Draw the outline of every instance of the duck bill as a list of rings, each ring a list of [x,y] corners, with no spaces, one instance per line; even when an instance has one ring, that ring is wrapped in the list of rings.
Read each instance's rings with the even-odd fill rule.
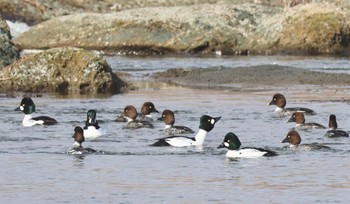
[[[295,122],[293,118],[291,117],[287,122],[287,123],[291,122]]]
[[[151,112],[155,112],[158,113],[160,112],[156,109],[155,109]]]
[[[20,106],[15,109],[13,110],[16,111],[21,111]]]
[[[221,116],[219,117],[214,118],[214,122],[215,120],[214,124],[221,119]]]
[[[225,146],[223,142],[222,144],[221,144],[217,147],[218,149],[221,148],[225,148]]]
[[[158,121],[163,121],[163,118],[161,117],[156,120]]]
[[[282,141],[281,143],[288,143],[288,138],[286,138],[283,140]]]
[[[273,105],[275,105],[275,103],[276,102],[272,101],[267,104],[268,106]]]

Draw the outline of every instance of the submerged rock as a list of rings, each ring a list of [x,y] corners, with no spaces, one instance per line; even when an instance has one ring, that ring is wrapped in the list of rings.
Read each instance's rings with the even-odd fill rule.
[[[2,19],[0,17],[0,68],[4,67],[12,63],[19,58],[19,52],[17,48],[15,47],[11,41],[11,38],[10,29],[6,22]]]
[[[125,84],[112,71],[106,60],[102,57],[86,50],[71,48],[54,48],[35,54],[25,56],[9,66],[0,71],[0,91],[3,92],[13,91],[28,92],[48,92],[71,93],[119,93]]]
[[[169,69],[163,72],[154,73],[152,77],[155,81],[195,88],[216,88],[249,87],[253,87],[256,89],[262,88],[263,90],[267,86],[273,87],[274,89],[284,87],[292,88],[294,86],[303,85],[317,85],[326,86],[335,85],[339,87],[343,85],[346,86],[350,85],[350,75],[341,73],[327,73],[299,68],[274,65],[257,65],[259,66],[230,68],[223,67],[211,68],[201,68],[183,69],[181,68]]]

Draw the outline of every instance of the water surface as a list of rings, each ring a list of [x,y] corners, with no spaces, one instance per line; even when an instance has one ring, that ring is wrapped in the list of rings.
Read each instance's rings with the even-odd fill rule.
[[[2,203],[204,203],[349,203],[350,176],[349,171],[350,139],[346,138],[333,139],[323,137],[325,130],[301,131],[302,143],[310,143],[315,142],[327,144],[333,150],[302,152],[288,150],[281,142],[294,124],[286,122],[287,118],[273,118],[274,107],[266,106],[273,96],[273,90],[254,92],[238,92],[230,90],[198,90],[166,86],[161,88],[144,88],[124,94],[104,97],[80,97],[49,95],[33,98],[37,108],[36,116],[47,115],[55,118],[59,121],[58,125],[45,127],[39,126],[28,128],[20,126],[24,114],[14,111],[22,98],[0,98],[1,129],[0,142],[0,194]],[[133,104],[139,109],[144,101],[153,101],[160,112],[167,108],[175,111],[177,125],[185,125],[197,131],[200,115],[223,116],[207,136],[204,147],[197,148],[149,147],[157,138],[165,136],[162,131],[164,124],[155,121],[155,129],[122,130],[123,124],[112,121],[126,105]],[[310,59],[248,58],[214,58],[210,59],[196,58],[136,58],[114,57],[108,59],[115,71],[127,71],[141,77],[146,73],[176,67],[247,66],[270,63],[284,63],[291,66],[335,72],[349,72],[348,59],[314,58]],[[338,102],[324,101],[330,93],[299,90],[298,95],[285,89],[285,93],[290,99],[287,106],[303,106],[314,109],[319,115],[305,118],[310,122],[317,122],[327,126],[328,116],[333,113],[337,115],[339,127],[350,131],[350,119],[349,105],[346,100]],[[72,136],[74,127],[78,125],[83,126],[88,109],[96,109],[100,126],[108,130],[108,134],[94,141],[87,141],[82,145],[103,151],[99,154],[76,156],[66,154],[67,149],[73,144]],[[278,152],[279,156],[270,158],[244,159],[225,159],[225,150],[216,148],[222,141],[228,131],[236,133],[244,146],[266,147]],[[160,117],[160,113],[154,113],[154,118]]]

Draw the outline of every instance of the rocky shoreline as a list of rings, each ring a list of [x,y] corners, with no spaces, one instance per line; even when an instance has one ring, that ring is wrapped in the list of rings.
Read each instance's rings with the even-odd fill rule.
[[[111,71],[110,67],[102,57],[94,51],[104,54],[121,55],[198,55],[202,56],[223,55],[273,55],[277,54],[300,55],[348,55],[350,46],[350,4],[346,1],[324,1],[320,3],[312,3],[312,1],[289,1],[288,6],[282,0],[270,1],[230,1],[226,0],[216,1],[209,0],[201,2],[180,0],[174,1],[167,0],[145,1],[127,1],[118,4],[109,0],[98,1],[90,0],[59,1],[27,0],[22,2],[5,0],[0,3],[0,13],[3,18],[9,20],[21,20],[33,25],[29,30],[12,40],[8,26],[0,17],[0,42],[2,46],[0,52],[0,84],[2,92],[16,91],[73,93],[118,93],[128,90],[128,85],[133,83],[132,79],[123,76],[124,81]],[[287,86],[291,84],[304,85],[349,85],[349,75],[327,74],[285,67],[264,66],[229,69],[222,68],[185,70],[180,68],[171,70],[153,76],[148,79],[196,88],[251,86]],[[19,58],[19,52],[28,49],[42,50],[42,54],[30,54]]]

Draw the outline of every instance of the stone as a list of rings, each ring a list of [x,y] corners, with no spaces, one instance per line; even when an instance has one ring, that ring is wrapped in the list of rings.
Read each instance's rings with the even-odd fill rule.
[[[67,47],[63,48],[56,48],[50,49],[34,54],[26,55],[14,63],[4,68],[0,73],[0,92],[7,92],[13,91],[20,92],[55,92],[67,94],[68,93],[94,94],[99,93],[109,93],[114,94],[120,92],[126,84],[115,75],[106,61],[103,57],[86,50]]]

